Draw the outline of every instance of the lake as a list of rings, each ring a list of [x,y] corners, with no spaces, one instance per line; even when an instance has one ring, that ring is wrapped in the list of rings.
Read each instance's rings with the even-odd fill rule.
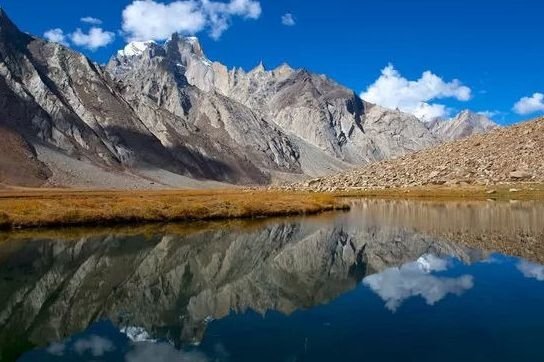
[[[544,202],[456,202],[353,200],[352,211],[308,217],[104,228],[77,228],[36,231],[30,230],[0,234],[0,361],[16,361],[375,361],[544,361],[544,249]]]

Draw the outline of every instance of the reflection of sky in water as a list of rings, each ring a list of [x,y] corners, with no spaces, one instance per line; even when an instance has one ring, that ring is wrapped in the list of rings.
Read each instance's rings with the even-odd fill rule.
[[[544,204],[472,203],[433,203],[366,201],[347,213],[315,217],[237,223],[217,223],[176,227],[86,231],[39,234],[28,241],[16,233],[0,244],[0,360],[43,361],[222,361],[253,362],[363,360],[436,362],[438,354],[441,362],[476,361],[544,361],[541,342],[544,338],[544,267],[533,262],[541,259],[538,246],[542,240]],[[530,262],[477,249],[495,246],[529,256]],[[476,250],[456,241],[475,241]]]
[[[542,265],[523,260],[518,263],[517,267],[522,273],[525,277],[535,279],[539,281],[544,281],[544,266]]]
[[[458,277],[441,277],[432,275],[433,272],[437,272],[446,271],[451,262],[446,259],[442,259],[430,254],[421,257],[416,261],[405,264],[400,267],[389,268],[379,273],[364,278],[363,283],[370,288],[384,300],[386,307],[392,311],[396,311],[406,299],[417,296],[421,296],[429,305],[433,305],[443,299],[446,295],[451,294],[459,295],[473,287],[473,277],[469,275],[465,275]]]
[[[213,361],[329,361],[341,355],[343,361],[360,361],[362,349],[369,360],[399,361],[404,359],[406,352],[412,357],[418,352],[420,361],[435,361],[436,352],[444,350],[446,356],[442,361],[509,361],[522,350],[524,358],[518,360],[541,360],[532,358],[543,356],[535,341],[544,336],[541,329],[544,318],[541,306],[544,301],[544,289],[539,287],[544,279],[544,266],[523,260],[495,254],[484,260],[467,265],[458,260],[426,254],[415,261],[368,276],[355,290],[349,291],[335,300],[287,315],[275,312],[259,315],[250,311],[211,321],[200,346],[179,347],[163,339],[158,339],[149,331],[141,327],[131,326],[119,327],[108,321],[98,322],[85,331],[60,342],[26,353],[19,361],[120,361],[133,362],[156,361],[202,362]],[[479,351],[468,357],[463,351]],[[460,298],[447,298],[457,294]]]
[[[109,322],[104,321],[94,325],[85,332],[67,339],[62,342],[53,343],[42,350],[36,350],[24,356],[20,361],[96,361],[155,362],[193,362],[224,361],[228,355],[219,344],[213,350],[213,358],[203,352],[196,349],[185,350],[177,348],[172,344],[166,341],[146,340],[150,335],[141,327],[128,327],[118,330]]]

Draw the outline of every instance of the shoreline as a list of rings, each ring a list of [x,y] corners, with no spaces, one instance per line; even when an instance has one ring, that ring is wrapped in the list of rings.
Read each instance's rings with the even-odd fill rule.
[[[482,185],[450,186],[429,185],[425,186],[401,188],[365,189],[355,189],[332,192],[338,197],[358,197],[371,198],[394,199],[444,200],[536,200],[544,200],[544,184],[538,183],[508,183],[510,184]]]
[[[14,230],[30,228],[48,228],[82,226],[109,226],[148,223],[203,221],[238,219],[252,219],[285,216],[312,215],[330,211],[349,210],[350,204],[331,194],[292,192],[257,191],[234,189],[208,190],[176,190],[142,191],[47,189],[18,189],[0,189],[0,230]]]
[[[363,190],[356,189],[324,193],[289,189],[271,188],[189,190],[137,190],[47,189],[29,189],[17,188],[0,190],[0,229],[7,231],[32,228],[55,228],[85,226],[108,226],[181,222],[251,219],[305,215],[312,215],[333,211],[350,210],[349,198],[401,199],[412,200],[458,200],[462,201],[479,200],[544,200],[544,184],[508,184],[507,185],[450,187],[446,186],[428,186],[413,188],[369,189]]]

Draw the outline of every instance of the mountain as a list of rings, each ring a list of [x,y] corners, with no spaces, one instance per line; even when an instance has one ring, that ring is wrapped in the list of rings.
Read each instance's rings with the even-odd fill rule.
[[[498,128],[490,132],[473,136],[421,151],[392,160],[387,160],[335,175],[312,180],[304,184],[296,185],[297,189],[325,191],[344,190],[352,188],[370,188],[409,187],[426,185],[459,184],[469,184],[490,185],[518,181],[540,183],[544,181],[544,117],[535,120],[504,128]]]
[[[352,164],[366,163],[394,156],[433,145],[437,141],[421,121],[412,116],[378,107],[365,103],[352,91],[321,75],[313,74],[305,70],[295,70],[284,64],[273,70],[266,70],[262,63],[249,72],[239,69],[229,69],[220,63],[210,61],[204,53],[197,39],[193,37],[184,38],[175,34],[165,45],[160,46],[152,42],[131,43],[111,60],[106,69],[119,80],[135,89],[141,89],[148,80],[140,76],[141,71],[146,71],[153,59],[167,59],[168,67],[163,68],[186,78],[186,82],[204,92],[200,95],[215,96],[220,95],[245,106],[296,139],[304,141],[304,145],[297,144],[301,147],[313,146],[336,159]],[[177,83],[178,87],[188,88],[184,83]],[[172,101],[165,101],[167,107],[171,107]],[[171,89],[177,85],[170,84]],[[311,162],[316,163],[315,157]]]
[[[266,70],[262,64],[247,73],[241,69],[230,69],[207,58],[197,38],[174,35],[162,45],[151,41],[131,43],[115,54],[105,68],[94,63],[83,55],[62,45],[45,41],[21,32],[0,9],[0,129],[9,134],[16,151],[5,153],[0,160],[0,184],[122,188],[209,187],[230,184],[265,184],[284,181],[293,181],[335,173],[354,166],[396,157],[438,144],[443,139],[415,117],[364,102],[352,91],[323,76],[283,65],[273,70]],[[8,164],[20,159],[22,172]]]
[[[486,116],[472,112],[468,110],[464,110],[452,119],[447,120],[441,119],[437,119],[428,123],[427,126],[432,133],[440,140],[449,141],[465,138],[475,134],[485,133],[500,127]]]

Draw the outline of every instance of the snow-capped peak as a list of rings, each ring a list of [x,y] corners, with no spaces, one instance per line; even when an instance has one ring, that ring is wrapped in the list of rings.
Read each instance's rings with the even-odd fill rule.
[[[142,42],[136,41],[128,43],[124,48],[124,49],[118,51],[118,56],[125,57],[131,57],[140,55],[145,52],[145,50],[149,48],[149,46],[156,44],[155,41],[149,40],[151,41],[146,41]]]

